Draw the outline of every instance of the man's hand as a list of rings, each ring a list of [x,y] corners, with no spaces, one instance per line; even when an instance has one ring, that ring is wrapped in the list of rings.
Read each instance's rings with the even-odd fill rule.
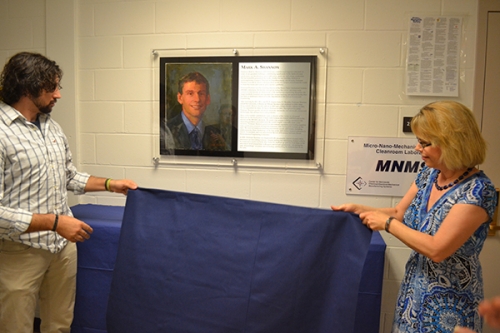
[[[82,242],[90,238],[90,234],[94,231],[88,224],[73,217],[64,215],[59,215],[59,221],[56,230],[57,233],[68,240],[72,242]]]
[[[130,189],[134,190],[137,189],[137,185],[134,181],[127,179],[121,179],[119,180],[111,180],[109,183],[109,187],[111,191],[111,192],[120,193],[127,195],[128,190]]]
[[[90,176],[85,186],[85,192],[106,191],[106,190],[112,192],[117,193],[121,193],[126,195],[129,189],[135,190],[138,186],[134,181],[127,179],[115,179]]]

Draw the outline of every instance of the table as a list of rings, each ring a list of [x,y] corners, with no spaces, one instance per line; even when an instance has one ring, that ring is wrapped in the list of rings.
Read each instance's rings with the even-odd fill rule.
[[[106,333],[106,317],[107,305],[115,261],[118,249],[118,244],[124,207],[86,204],[73,206],[72,210],[75,217],[89,224],[95,230],[90,239],[82,243],[78,243],[78,262],[76,300],[72,333]],[[386,245],[378,232],[373,232],[368,254],[364,266],[358,296],[355,327],[354,332],[373,333],[379,332],[379,327],[384,261]]]

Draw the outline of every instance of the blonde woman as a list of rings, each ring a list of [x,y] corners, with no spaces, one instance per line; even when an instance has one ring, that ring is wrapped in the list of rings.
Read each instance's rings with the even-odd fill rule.
[[[365,225],[372,230],[385,230],[413,249],[408,261],[396,304],[393,333],[440,332],[452,332],[456,326],[466,327],[477,332],[482,331],[482,320],[477,310],[478,305],[483,298],[483,283],[479,255],[487,235],[489,223],[492,219],[497,200],[494,186],[488,177],[476,167],[484,161],[486,153],[486,145],[471,111],[462,104],[451,101],[441,101],[425,105],[411,121],[412,132],[417,136],[416,148],[425,163],[407,193],[394,208],[376,208],[353,204],[332,206],[333,210],[347,211],[358,214]]]

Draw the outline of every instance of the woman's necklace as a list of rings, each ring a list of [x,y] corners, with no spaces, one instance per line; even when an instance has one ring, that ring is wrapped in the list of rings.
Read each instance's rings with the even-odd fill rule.
[[[465,178],[473,168],[468,168],[464,173],[452,182],[447,185],[445,185],[442,187],[438,185],[437,180],[438,182],[438,177],[441,171],[439,169],[437,172],[436,179],[435,177],[434,184],[435,186],[438,191],[446,190],[447,189],[452,187]]]

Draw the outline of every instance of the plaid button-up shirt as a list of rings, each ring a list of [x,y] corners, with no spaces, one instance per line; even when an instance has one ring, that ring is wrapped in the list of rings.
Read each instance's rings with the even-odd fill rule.
[[[67,139],[59,125],[47,115],[39,115],[40,128],[26,119],[22,114],[7,104],[0,102],[0,238],[25,244],[35,248],[45,249],[53,253],[61,251],[68,241],[55,232],[47,231],[24,233],[29,226],[33,213],[54,213],[72,216],[67,200],[67,190],[72,191],[76,194],[83,194],[85,186],[90,175],[78,172],[72,162],[72,158]]]

